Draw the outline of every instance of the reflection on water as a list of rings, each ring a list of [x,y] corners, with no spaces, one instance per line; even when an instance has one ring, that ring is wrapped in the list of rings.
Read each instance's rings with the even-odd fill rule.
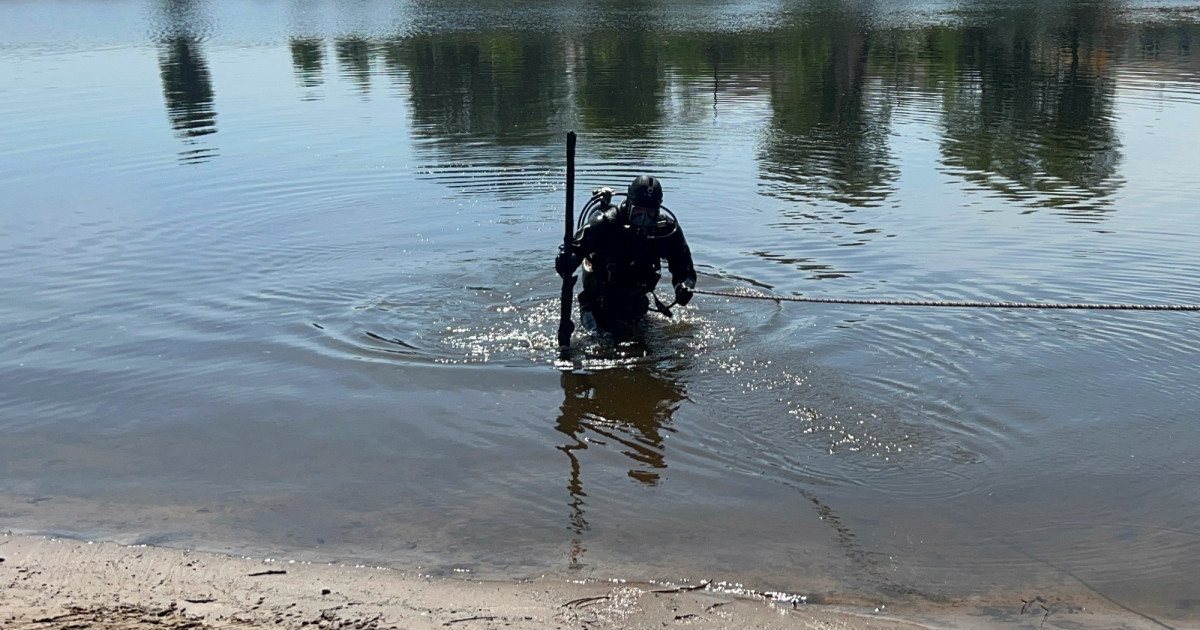
[[[1120,8],[1100,3],[1072,4],[1062,12],[1039,15],[991,3],[976,7],[981,21],[964,27],[939,24],[909,28],[874,28],[868,6],[804,5],[790,24],[774,25],[765,33],[660,33],[640,28],[585,33],[566,42],[550,33],[491,30],[371,40],[339,39],[335,43],[343,74],[367,92],[372,58],[379,55],[389,74],[406,78],[418,134],[430,138],[441,151],[469,162],[463,138],[485,139],[507,145],[540,147],[573,111],[583,125],[626,140],[647,138],[670,121],[699,113],[668,95],[709,93],[714,103],[758,89],[770,94],[771,126],[759,153],[769,192],[786,198],[834,201],[852,206],[880,204],[893,193],[898,172],[891,153],[892,111],[917,97],[942,100],[942,161],[951,173],[1033,206],[1068,207],[1071,213],[1101,212],[1121,180],[1114,174],[1121,155],[1112,122],[1113,79],[1110,58],[1152,39],[1156,51],[1168,39],[1188,40],[1189,33],[1140,32],[1135,40],[1118,20]],[[312,69],[292,44],[297,76],[310,76]]]
[[[662,126],[668,111],[664,97],[668,84],[665,74],[671,60],[661,43],[662,35],[643,24],[613,33],[594,33],[582,42],[579,57],[583,62],[577,72],[579,84],[577,105],[582,123],[589,128],[605,129],[621,138],[644,138]]]
[[[897,176],[887,141],[890,113],[895,100],[871,85],[873,76],[887,68],[870,68],[872,44],[866,5],[839,8],[820,5],[797,15],[793,32],[788,32],[770,56],[798,60],[779,69],[771,82],[772,132],[763,146],[764,179],[773,183],[772,193],[795,199],[822,197],[852,206],[878,204],[890,193],[889,182]]]
[[[215,112],[213,106],[214,95],[210,73],[201,48],[201,40],[194,38],[182,36],[162,41],[160,57],[164,93],[172,126],[181,137],[189,140],[215,132]]]
[[[335,39],[334,48],[340,71],[350,82],[354,83],[361,94],[365,97],[370,93],[371,83],[371,67],[372,59],[371,42],[361,37],[345,37]],[[298,75],[301,69],[297,68]]]
[[[215,149],[205,147],[196,139],[216,132],[213,79],[203,49],[205,30],[204,3],[199,0],[163,0],[158,17],[161,21],[158,42],[162,88],[168,116],[176,133],[190,147],[181,153],[181,162],[196,163],[207,161],[216,155]]]
[[[992,187],[1009,198],[1034,205],[1063,206],[1071,213],[1087,214],[1110,210],[1105,199],[1121,184],[1114,175],[1120,157],[1112,114],[1115,85],[1110,58],[1122,48],[1121,36],[1111,21],[1115,5],[1072,6],[1060,22],[1045,25],[1028,13],[1013,12],[1004,29],[971,29],[950,34],[960,40],[953,57],[939,56],[966,78],[945,99],[944,113],[946,133],[942,143],[945,164],[971,181]]]
[[[644,28],[586,31],[567,40],[551,32],[515,32],[491,29],[404,36],[342,36],[330,41],[342,77],[368,97],[373,73],[381,71],[404,82],[418,137],[427,137],[439,152],[470,162],[469,138],[538,149],[571,116],[584,126],[627,140],[646,138],[681,116],[717,114],[674,98],[679,94],[710,100],[712,106],[758,91],[769,95],[771,120],[758,152],[767,192],[787,199],[827,201],[853,206],[881,204],[895,192],[894,112],[919,98],[940,100],[941,160],[948,172],[1032,207],[1059,207],[1081,219],[1113,210],[1106,201],[1119,186],[1120,143],[1113,126],[1116,57],[1189,56],[1191,26],[1127,28],[1119,3],[1073,2],[1058,10],[1034,11],[993,2],[970,6],[972,22],[898,26],[883,22],[870,4],[804,4],[785,22],[772,24],[766,32],[664,33]],[[168,112],[178,134],[187,140],[216,131],[213,82],[203,49],[203,3],[172,0],[161,8],[160,62]],[[324,80],[325,39],[309,36],[288,41],[295,77],[311,99]]]
[[[659,483],[661,471],[667,467],[664,449],[664,433],[671,431],[670,418],[686,395],[682,387],[667,374],[660,374],[655,367],[618,368],[588,372],[564,371],[561,377],[564,399],[556,425],[557,430],[571,438],[571,443],[558,447],[570,458],[571,472],[568,488],[572,501],[571,527],[578,535],[587,530],[585,491],[580,455],[592,445],[618,449],[633,462],[629,477],[643,484],[652,485]]]
[[[324,82],[324,42],[318,38],[292,38],[289,42],[292,62],[297,82],[302,88],[315,88],[321,86]]]
[[[452,155],[457,145],[468,139],[488,138],[500,144],[542,145],[549,134],[557,112],[566,106],[562,74],[566,65],[564,44],[551,34],[518,34],[490,31],[482,34],[468,33],[416,36],[384,43],[385,60],[391,73],[405,78],[411,101],[416,133]]]

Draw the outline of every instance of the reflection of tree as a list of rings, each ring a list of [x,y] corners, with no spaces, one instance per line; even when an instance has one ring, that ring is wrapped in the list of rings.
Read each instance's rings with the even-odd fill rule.
[[[160,43],[160,68],[168,111],[172,126],[181,137],[195,137],[215,132],[215,113],[213,107],[214,94],[210,72],[201,50],[199,40],[187,37],[173,37]]]
[[[596,33],[586,38],[583,47],[583,60],[579,70],[581,77],[578,99],[581,119],[589,128],[606,130],[615,137],[643,137],[662,125],[666,80],[663,61],[660,57],[661,45],[658,34],[649,30],[624,29],[613,33]]]
[[[197,18],[200,7],[198,3],[187,0],[166,0],[161,8],[162,33],[158,39],[160,72],[168,116],[172,126],[178,136],[193,144],[195,138],[215,132],[214,92],[211,74],[202,50],[201,20]],[[183,152],[186,161],[204,161],[212,155],[211,149],[193,149]]]
[[[385,61],[391,74],[406,73],[417,135],[459,144],[462,136],[492,138],[501,143],[528,143],[532,135],[539,143],[548,137],[548,125],[565,104],[566,91],[562,71],[566,64],[561,43],[553,35],[537,33],[482,32],[466,34],[423,35],[384,44]]]
[[[779,38],[771,91],[773,133],[764,147],[763,164],[767,179],[781,182],[776,189],[780,194],[828,198],[855,206],[877,201],[886,195],[885,184],[897,175],[890,161],[887,142],[888,110],[884,101],[872,102],[867,86],[867,65],[871,39],[862,15],[842,7],[825,7],[805,17],[801,25]]]
[[[911,101],[927,111],[940,104],[942,162],[955,174],[1023,202],[1071,207],[1073,212],[1103,205],[1120,182],[1116,171],[1120,156],[1112,118],[1116,74],[1107,61],[1126,47],[1148,60],[1190,51],[1190,28],[1170,23],[1127,30],[1112,0],[1065,0],[1055,3],[962,0],[962,23],[877,28],[873,0],[859,3],[811,0],[788,4],[774,28],[747,32],[732,30],[657,32],[653,27],[657,6],[644,0],[623,0],[597,13],[622,16],[620,29],[605,21],[561,34],[545,28],[456,31],[429,29],[407,38],[338,38],[331,49],[342,75],[366,94],[375,71],[391,76],[409,102],[418,151],[434,154],[431,163],[460,186],[525,194],[531,169],[544,175],[543,165],[561,163],[561,130],[576,126],[596,139],[590,150],[603,161],[656,160],[664,127],[695,124],[725,108],[758,107],[769,94],[770,119],[758,139],[761,178],[769,194],[818,202],[795,221],[845,222],[845,210],[878,203],[891,194],[897,171],[889,136],[905,129],[893,124],[893,111]],[[193,89],[173,88],[179,116],[211,132],[211,84],[195,38],[179,27],[163,47],[176,84],[184,85],[190,67]],[[321,83],[325,62],[321,41],[299,38],[289,42],[298,82],[307,87]],[[160,0],[172,7],[195,7],[189,0]],[[478,177],[477,168],[488,168],[491,179]]]
[[[1073,3],[1063,12],[1039,17],[1027,12],[990,14],[986,28],[970,28],[942,42],[955,48],[941,51],[941,57],[962,60],[959,79],[945,96],[943,153],[945,162],[971,179],[1018,200],[1032,199],[1037,205],[1067,206],[1107,196],[1117,184],[1113,179],[1119,157],[1112,113],[1114,82],[1105,74],[1105,62],[1112,46],[1111,7],[1090,3]]]
[[[718,116],[723,102],[735,103],[748,97],[754,98],[769,85],[770,72],[777,50],[775,39],[770,34],[756,37],[720,32],[698,32],[668,36],[664,41],[666,48],[664,55],[673,74],[690,84],[689,96],[679,104],[681,110],[671,112],[673,119],[696,123]],[[668,84],[667,89],[676,87]]]
[[[550,33],[478,32],[416,36],[382,43],[383,62],[386,72],[406,84],[413,124],[413,135],[422,141],[417,144],[418,153],[434,153],[429,176],[449,179],[460,189],[483,192],[497,199],[527,195],[531,184],[544,175],[546,165],[561,164],[561,136],[554,131],[566,127],[559,121],[568,105],[568,89],[563,70],[567,66],[563,43]],[[487,166],[482,178],[474,168]]]
[[[571,438],[569,443],[559,447],[570,459],[571,471],[567,486],[571,499],[570,527],[578,536],[589,528],[585,515],[585,497],[579,453],[592,445],[611,446],[619,449],[634,463],[627,475],[641,483],[654,486],[661,480],[659,471],[666,468],[663,433],[670,431],[671,417],[685,396],[682,387],[666,375],[651,369],[610,369],[591,372],[563,372],[561,377],[564,399],[555,429]],[[572,562],[577,564],[581,552],[580,541],[576,540]]]
[[[298,82],[301,87],[312,88],[322,85],[324,79],[323,75],[324,65],[324,42],[318,38],[292,38],[289,42],[294,73]]]
[[[334,45],[335,52],[341,73],[356,84],[361,94],[366,95],[370,92],[371,72],[371,45],[368,40],[360,37],[343,37],[335,40]]]

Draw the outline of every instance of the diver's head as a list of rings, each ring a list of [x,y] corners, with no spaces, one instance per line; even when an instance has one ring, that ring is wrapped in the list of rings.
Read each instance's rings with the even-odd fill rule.
[[[659,179],[646,175],[642,175],[635,178],[629,185],[626,201],[628,209],[627,221],[632,225],[643,228],[652,228],[657,225],[659,218],[659,212],[663,199],[663,192]]]

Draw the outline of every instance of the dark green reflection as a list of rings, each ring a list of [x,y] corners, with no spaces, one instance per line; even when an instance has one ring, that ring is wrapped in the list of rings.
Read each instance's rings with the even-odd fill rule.
[[[432,153],[437,163],[490,167],[558,163],[561,132],[571,127],[598,139],[598,150],[625,160],[671,160],[656,149],[670,136],[672,149],[706,141],[701,132],[681,138],[664,131],[696,127],[725,113],[767,112],[763,126],[744,141],[755,143],[764,193],[817,207],[795,221],[837,221],[844,209],[885,204],[898,188],[897,148],[913,146],[902,134],[915,127],[935,136],[942,171],[1026,205],[1061,208],[1065,212],[1103,212],[1120,183],[1121,152],[1113,111],[1120,63],[1142,58],[1171,62],[1188,56],[1195,25],[1179,17],[1157,24],[1131,22],[1125,3],[1110,0],[1069,0],[1063,3],[970,1],[920,22],[881,21],[881,3],[814,0],[792,3],[747,30],[659,29],[631,17],[654,14],[646,2],[633,1],[578,10],[589,17],[557,32],[553,24],[521,30],[474,23],[470,6],[460,6],[437,27],[402,36],[297,37],[288,42],[299,86],[310,88],[323,82],[325,45],[331,45],[341,78],[367,96],[375,72],[388,76],[408,103],[420,151]],[[214,130],[211,84],[198,39],[177,27],[162,41],[165,90],[177,129]],[[176,14],[187,14],[190,2],[173,0]],[[1142,71],[1170,72],[1165,63]],[[525,150],[495,152],[495,146]]]
[[[205,161],[215,155],[214,149],[196,146],[196,138],[216,132],[213,81],[203,50],[203,3],[186,0],[167,0],[159,7],[160,31],[158,41],[160,73],[168,117],[174,132],[191,146],[180,154],[185,162]]]
[[[587,530],[586,501],[580,454],[592,445],[619,450],[630,459],[632,466],[628,473],[629,477],[643,484],[656,485],[660,480],[660,471],[667,468],[664,449],[664,434],[673,431],[670,425],[672,416],[686,396],[682,386],[667,374],[650,367],[636,367],[627,369],[617,368],[592,372],[563,372],[561,377],[564,399],[555,428],[570,438],[570,442],[559,447],[570,459],[570,472],[567,487],[571,500],[570,527],[577,535]]]
[[[318,38],[292,38],[289,42],[294,73],[298,83],[301,87],[310,88],[318,87],[324,83],[324,71],[325,53],[323,41]]]
[[[334,47],[340,73],[356,85],[359,92],[364,96],[370,94],[371,80],[372,43],[368,40],[360,37],[344,37],[335,39]]]
[[[1076,204],[1110,195],[1119,183],[1115,177],[1120,155],[1112,112],[1116,81],[1110,63],[1124,37],[1116,22],[1120,14],[1116,4],[1101,2],[1074,2],[1052,16],[1041,16],[1025,7],[1012,8],[993,4],[982,5],[987,25],[935,33],[929,38],[931,56],[940,64],[951,66],[959,80],[946,87],[943,104],[944,134],[941,147],[945,163],[970,180],[986,185],[1016,200],[1032,199],[1035,204],[1052,206]]]
[[[628,29],[615,32],[600,32],[589,34],[578,49],[581,56],[578,66],[579,85],[578,94],[579,119],[587,129],[604,130],[604,135],[621,138],[646,136],[668,123],[664,119],[664,95],[667,84],[665,73],[666,51],[660,35],[652,31]]]
[[[213,102],[214,95],[211,76],[202,52],[200,40],[184,37],[174,37],[160,43],[160,66],[164,93],[172,126],[180,136],[189,138],[216,132]]]
[[[862,6],[844,7],[837,3],[817,3],[795,16],[795,24],[775,37],[770,89],[773,130],[763,148],[762,165],[765,179],[778,183],[771,190],[786,197],[825,198],[851,205],[866,205],[879,202],[893,191],[889,185],[897,176],[887,140],[893,101],[886,92],[872,93],[866,86],[875,73],[868,62],[874,34],[868,27],[868,17]]]
[[[391,75],[407,77],[416,135],[423,138],[453,140],[464,137],[484,138],[503,144],[541,144],[550,139],[550,131],[567,98],[563,71],[567,68],[562,41],[550,34],[501,32],[497,31],[420,36],[384,43],[385,63]]]

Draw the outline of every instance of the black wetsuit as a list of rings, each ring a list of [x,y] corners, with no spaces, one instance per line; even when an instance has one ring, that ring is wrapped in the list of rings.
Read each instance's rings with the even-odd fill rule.
[[[645,229],[629,225],[624,220],[625,212],[616,206],[610,206],[575,234],[573,252],[584,259],[583,290],[579,297],[580,310],[585,314],[590,313],[599,328],[610,330],[635,323],[650,310],[647,294],[653,291],[659,280],[662,260],[667,260],[673,286],[688,281],[694,286],[696,276],[690,250],[681,229],[668,213],[663,213],[656,227]]]

